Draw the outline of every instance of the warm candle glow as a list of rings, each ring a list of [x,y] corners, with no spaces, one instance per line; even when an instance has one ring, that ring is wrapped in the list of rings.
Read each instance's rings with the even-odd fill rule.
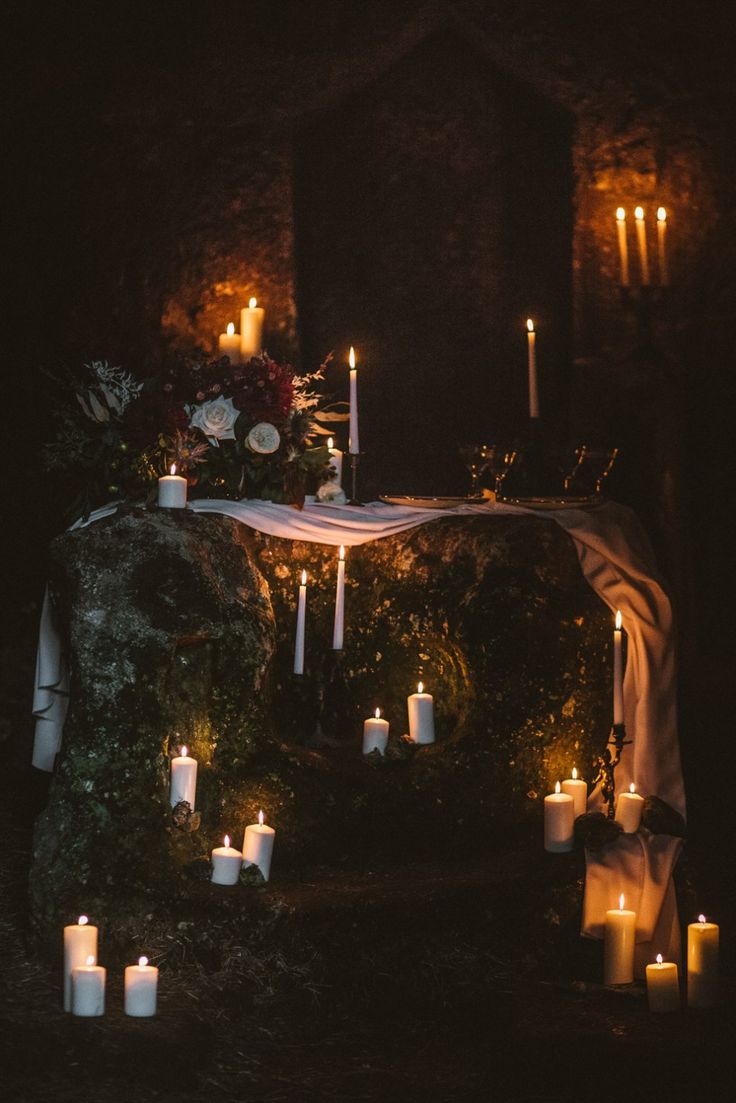
[[[185,745],[180,748],[180,756],[183,757],[187,757],[188,753],[188,749]]]
[[[86,959],[86,965],[89,966],[93,966],[95,963],[95,956],[93,955],[88,955]]]
[[[332,437],[328,437],[327,445],[329,450],[332,450],[334,447],[334,442]]]
[[[355,352],[353,346],[351,346],[349,352],[349,365],[351,369],[355,369],[356,365],[356,361]]]
[[[143,968],[148,965],[148,961],[149,959],[145,956],[141,956],[138,961],[138,967]]]
[[[619,222],[625,221],[626,215],[624,207],[618,207],[616,211],[616,217]]]
[[[375,718],[378,719],[380,718],[380,708],[376,708],[375,711]]]
[[[80,915],[78,921],[78,925],[84,925],[88,924],[89,921],[87,916],[85,915]]]
[[[228,336],[233,336],[235,332],[235,326],[233,322],[228,323],[226,328],[226,332]]]
[[[170,469],[170,475],[173,476],[176,474],[176,464],[172,463]]]
[[[224,838],[224,845],[227,849],[228,848],[230,847],[230,838],[227,834]]]
[[[578,776],[577,768],[573,767],[572,771],[572,775],[571,775],[573,780],[576,780]]]
[[[657,218],[658,222],[665,222],[667,217],[665,208],[660,206],[657,210]]]
[[[263,810],[260,810],[258,814],[258,819],[259,825],[263,826],[264,820],[264,814]]]
[[[257,300],[254,296],[249,299],[249,307],[250,309],[254,309],[257,305]]]
[[[526,323],[528,331],[531,333],[535,332],[534,331],[534,324],[532,319],[528,318]]]
[[[345,549],[343,545],[341,545],[339,549],[339,559],[344,561],[345,557]]]
[[[705,915],[701,914],[698,918],[698,922],[702,924],[706,924],[706,919]]]
[[[640,206],[635,207],[635,217],[637,221],[643,221],[644,217],[644,209]]]
[[[561,791],[561,785],[559,781],[555,783],[555,793],[559,794]]]
[[[424,687],[423,682],[419,681],[417,689],[418,689],[418,693],[421,694],[424,692]]]
[[[622,893],[619,898],[619,910],[622,911],[624,910],[624,906],[625,900],[624,894]]]
[[[636,787],[633,781],[630,785],[630,793],[634,794],[636,791]]]
[[[656,956],[656,960],[657,964],[661,965],[663,962],[663,958],[662,954],[657,954]]]
[[[304,586],[306,585],[307,578],[306,569],[302,570],[301,579],[301,585]]]
[[[622,627],[622,616],[620,610],[617,610],[615,618],[615,630],[620,631]]]

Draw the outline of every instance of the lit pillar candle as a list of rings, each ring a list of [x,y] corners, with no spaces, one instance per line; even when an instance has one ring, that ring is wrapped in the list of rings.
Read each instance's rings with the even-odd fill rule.
[[[218,336],[218,345],[221,355],[227,356],[232,364],[236,365],[240,363],[240,357],[241,341],[240,334],[236,333],[234,323],[231,322],[227,325],[225,333]]]
[[[574,806],[574,816],[575,818],[586,813],[587,809],[587,785],[585,781],[578,778],[577,768],[573,767],[572,772],[572,777],[563,781],[561,787],[561,791],[572,797]]]
[[[433,701],[433,695],[424,692],[423,682],[419,682],[416,693],[410,695],[407,700],[409,723],[409,732],[411,740],[418,744],[432,744],[435,740]]]
[[[71,991],[71,980],[72,970],[77,966],[85,964],[90,956],[93,964],[96,960],[98,944],[98,929],[95,925],[89,924],[87,916],[81,915],[77,924],[68,925],[64,927],[64,1010],[68,1012],[72,1010]]]
[[[306,609],[306,570],[302,570],[301,583],[299,588],[294,656],[293,672],[302,676],[304,669],[305,631]]]
[[[607,910],[604,937],[604,985],[629,984],[633,981],[636,921],[636,912],[624,908],[625,901],[623,893],[619,900],[619,908]]]
[[[335,473],[331,479],[342,486],[343,452],[334,446],[333,437],[328,437],[328,448],[330,456],[330,465],[335,468]]]
[[[241,308],[240,356],[242,361],[261,354],[262,348],[262,335],[265,312],[263,308],[257,306],[257,298],[251,297],[247,308]]]
[[[659,207],[657,211],[657,237],[659,273],[660,285],[664,287],[669,285],[669,277],[666,250],[667,215],[664,207]]]
[[[642,285],[649,285],[650,279],[644,211],[642,207],[638,206],[635,210],[636,233],[641,277],[641,281]]]
[[[210,879],[212,883],[222,885],[233,885],[238,883],[243,859],[242,853],[230,845],[230,837],[226,834],[223,846],[214,848],[211,853],[212,870]]]
[[[613,668],[613,725],[620,725],[624,723],[623,700],[623,684],[622,621],[621,612],[617,611],[615,616]]]
[[[528,362],[529,418],[539,418],[539,407],[537,377],[536,354],[536,334],[533,321],[530,317],[527,321]]]
[[[197,761],[188,755],[187,746],[182,746],[180,755],[171,759],[170,804],[173,809],[182,800],[189,803],[191,810],[195,809],[197,773]]]
[[[158,506],[164,508],[185,508],[187,503],[187,479],[176,474],[176,464],[171,464],[170,475],[158,478]]]
[[[156,1015],[157,1003],[157,992],[159,969],[148,964],[148,957],[141,956],[137,964],[126,967],[124,975],[124,1010],[126,1015],[133,1017],[150,1017]]]
[[[262,810],[258,813],[258,823],[248,825],[245,830],[243,846],[243,866],[256,865],[260,871],[265,881],[269,880],[275,836],[275,830],[264,823],[264,814]]]
[[[656,963],[646,965],[646,978],[648,1002],[650,1011],[659,1013],[664,1012],[674,1012],[680,1010],[680,995],[677,963],[663,961],[662,954],[657,954]]]
[[[629,287],[630,283],[626,217],[625,211],[623,207],[618,207],[616,213],[616,218],[618,241],[620,268],[620,283],[622,287]]]
[[[349,368],[350,398],[349,407],[350,411],[349,418],[349,454],[358,454],[360,450],[359,443],[358,414],[357,389],[357,374],[355,352],[351,345],[349,353]]]
[[[339,650],[343,649],[344,633],[344,607],[345,585],[345,547],[341,545],[339,551],[334,618],[332,650]]]
[[[687,1005],[694,1008],[711,1008],[717,1004],[718,995],[719,925],[706,921],[705,915],[700,915],[697,923],[688,924],[687,970]]]
[[[621,792],[617,797],[615,809],[615,819],[622,826],[624,833],[635,834],[639,829],[643,808],[644,800],[635,790],[635,784],[631,783],[629,792]]]
[[[555,853],[570,852],[573,847],[575,813],[573,798],[569,794],[561,792],[561,784],[557,781],[554,792],[544,798],[544,850]]]
[[[363,754],[368,754],[377,749],[381,755],[385,755],[389,732],[389,723],[380,717],[380,709],[376,708],[374,717],[366,719],[363,726]]]
[[[95,964],[95,955],[89,954],[85,964],[76,966],[72,969],[71,978],[71,1011],[73,1015],[81,1017],[98,1017],[104,1015],[105,1009],[105,999],[106,969]]]

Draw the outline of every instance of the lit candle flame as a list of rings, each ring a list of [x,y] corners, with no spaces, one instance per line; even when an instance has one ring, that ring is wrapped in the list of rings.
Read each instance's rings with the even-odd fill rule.
[[[379,720],[381,712],[380,708],[376,708],[375,711],[375,718]]]
[[[176,464],[172,462],[170,469],[170,475],[173,476],[176,474]]]
[[[577,768],[573,766],[572,771],[572,775],[571,775],[573,780],[576,780],[578,776]]]
[[[701,924],[705,924],[706,923],[706,919],[705,915],[701,914],[700,914],[698,918],[698,922]]]
[[[659,966],[663,963],[663,958],[662,954],[657,954],[656,957],[656,961]]]
[[[258,817],[258,822],[261,827],[264,823],[264,814],[263,810],[259,810]]]
[[[643,221],[644,217],[644,212],[643,207],[637,206],[635,209],[635,217],[637,221]]]
[[[149,959],[145,956],[140,956],[138,962],[139,968],[143,968],[148,965],[148,961]]]
[[[419,681],[418,684],[417,690],[420,695],[424,692],[424,686],[422,681]]]
[[[343,545],[341,545],[339,549],[339,559],[344,561],[345,557],[345,549]]]
[[[626,215],[624,207],[618,207],[616,211],[616,219],[620,222],[625,221]]]
[[[349,352],[349,365],[351,369],[355,369],[356,365],[356,361],[355,352],[353,346],[351,346]]]
[[[526,323],[527,329],[529,333],[533,333],[534,331],[534,324],[532,319],[528,318]]]
[[[328,437],[327,445],[329,450],[333,450],[334,446],[334,441],[332,437]]]
[[[615,617],[615,629],[619,632],[622,628],[622,615],[620,611],[621,610],[617,610]]]
[[[228,336],[233,336],[235,332],[235,327],[233,322],[228,323],[226,328],[226,332]]]
[[[624,906],[625,900],[624,894],[622,893],[619,898],[619,910],[622,911],[624,910]]]
[[[228,848],[230,847],[230,837],[227,835],[225,835],[224,840],[224,845],[227,849]]]
[[[306,570],[304,569],[302,570],[301,579],[301,586],[305,586],[307,581],[307,577]]]
[[[249,308],[252,309],[256,308],[257,304],[257,300],[254,296],[249,299]]]
[[[557,781],[555,785],[555,793],[558,794],[561,792],[561,785],[559,781]]]
[[[636,787],[633,781],[630,785],[630,793],[634,794],[636,791]]]
[[[93,966],[95,963],[95,956],[93,955],[88,955],[86,959],[86,965],[89,966]]]
[[[180,756],[183,757],[187,757],[188,755],[188,750],[187,746],[182,746],[180,749]]]
[[[89,921],[87,916],[85,915],[80,915],[78,919],[78,925],[84,925],[88,924]]]
[[[667,215],[664,207],[660,206],[657,210],[657,220],[662,223],[666,222]]]

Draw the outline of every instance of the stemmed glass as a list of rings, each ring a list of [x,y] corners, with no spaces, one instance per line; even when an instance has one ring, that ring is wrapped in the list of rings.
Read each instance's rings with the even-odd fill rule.
[[[518,457],[518,452],[513,449],[506,449],[496,445],[486,447],[485,470],[493,477],[493,487],[496,497],[500,496],[505,478]]]
[[[484,475],[489,474],[492,480],[495,493],[500,494],[504,479],[517,458],[517,451],[505,449],[499,445],[480,444],[482,445],[464,445],[460,447],[459,452],[470,474],[470,497],[476,497],[480,496]]]
[[[616,447],[609,449],[595,449],[585,444],[581,444],[575,451],[576,462],[564,479],[564,488],[566,493],[576,493],[582,496],[595,494],[600,495],[605,481],[612,469],[620,450]]]
[[[487,445],[464,444],[459,447],[459,453],[470,475],[470,486],[469,497],[480,497],[481,485],[481,477],[486,469],[486,462],[488,449]]]

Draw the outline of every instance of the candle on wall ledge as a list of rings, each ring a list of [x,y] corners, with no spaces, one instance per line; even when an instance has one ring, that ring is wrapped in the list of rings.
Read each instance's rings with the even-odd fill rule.
[[[646,965],[646,978],[648,1002],[650,1011],[657,1013],[680,1011],[680,993],[677,963],[664,962],[661,954],[657,954],[655,963]]]
[[[554,853],[570,852],[573,848],[575,815],[573,798],[569,794],[561,792],[561,785],[559,781],[555,784],[555,792],[544,797],[544,850]]]
[[[635,219],[640,271],[642,285],[647,286],[650,284],[650,277],[644,211],[640,205],[635,208]]]
[[[697,923],[691,923],[688,927],[687,954],[687,998],[688,1006],[702,1009],[714,1007],[718,1000],[719,925],[706,921],[706,917],[701,914]]]
[[[169,475],[160,477],[158,481],[158,506],[162,508],[185,508],[187,503],[187,479],[176,474],[176,465],[172,463]]]
[[[235,326],[232,322],[227,324],[226,332],[218,336],[218,345],[219,351],[222,356],[227,356],[232,364],[236,365],[240,363],[241,351],[241,341],[240,334],[235,332]]]
[[[330,465],[335,468],[335,474],[330,478],[342,486],[343,455],[342,451],[334,446],[333,437],[328,437],[328,448],[330,456]]]
[[[575,818],[586,813],[587,807],[587,785],[585,781],[578,778],[578,772],[575,766],[572,768],[572,778],[563,780],[561,787],[561,791],[571,796],[573,800]]]
[[[98,945],[98,928],[94,925],[90,924],[86,915],[80,915],[77,924],[71,924],[64,927],[64,1010],[68,1012],[72,1010],[72,991],[71,984],[72,970],[76,967],[86,963],[91,956],[93,964],[96,960]]]
[[[622,615],[618,609],[615,616],[614,639],[613,672],[613,721],[614,725],[624,724],[623,694]]]
[[[669,278],[666,249],[667,215],[665,208],[660,206],[657,211],[657,235],[658,255],[659,277],[660,285],[665,288],[669,283]]]
[[[212,883],[222,885],[234,885],[238,883],[244,855],[230,845],[230,837],[226,834],[223,846],[214,848],[211,853],[212,870],[210,879]]]
[[[126,1015],[133,1017],[150,1017],[156,1014],[157,1004],[158,968],[149,965],[147,956],[140,956],[138,964],[126,967],[124,975],[124,1011]]]
[[[248,825],[245,830],[243,846],[243,866],[256,865],[260,871],[265,881],[269,880],[275,836],[275,830],[264,823],[264,814],[262,810],[258,813],[258,823]]]
[[[197,774],[197,762],[193,757],[189,756],[187,746],[181,746],[180,755],[171,759],[170,796],[170,804],[173,809],[180,801],[186,801],[192,810],[195,809]]]
[[[389,728],[389,722],[381,718],[380,709],[376,708],[374,717],[369,718],[364,721],[363,732],[363,755],[368,754],[377,749],[384,756],[388,740]]]
[[[629,792],[621,792],[616,800],[615,813],[615,820],[622,825],[624,833],[635,834],[639,829],[643,810],[644,800],[636,791],[635,783],[630,783]]]
[[[628,288],[630,285],[628,249],[627,236],[626,213],[623,207],[618,207],[616,213],[616,218],[618,241],[620,268],[620,283],[622,287]]]
[[[607,910],[604,937],[604,985],[631,984],[633,981],[636,921],[636,912],[625,909],[625,898],[621,893],[618,909]]]
[[[358,415],[357,388],[357,377],[356,360],[354,348],[351,346],[349,352],[349,373],[350,395],[349,407],[350,411],[349,418],[349,454],[356,454],[360,453],[359,440]]]
[[[256,297],[250,297],[249,306],[241,309],[240,353],[241,360],[247,360],[254,356],[258,356],[262,350],[262,335],[265,313],[263,308],[258,306]]]
[[[304,672],[305,628],[306,612],[306,585],[307,579],[306,570],[302,570],[301,583],[299,588],[294,656],[293,673],[301,676]]]
[[[410,737],[415,744],[432,744],[435,740],[434,716],[433,707],[433,696],[425,692],[423,684],[420,680],[416,692],[407,697]]]
[[[84,965],[76,965],[72,970],[71,979],[71,1010],[73,1015],[80,1017],[98,1017],[104,1015],[105,1003],[106,969],[95,964],[95,955],[89,954]]]
[[[339,650],[343,649],[344,635],[344,610],[345,588],[345,548],[341,545],[339,551],[334,619],[332,650]]]
[[[533,321],[530,317],[527,321],[528,362],[529,418],[536,419],[540,417],[539,407],[536,356],[536,334]]]

